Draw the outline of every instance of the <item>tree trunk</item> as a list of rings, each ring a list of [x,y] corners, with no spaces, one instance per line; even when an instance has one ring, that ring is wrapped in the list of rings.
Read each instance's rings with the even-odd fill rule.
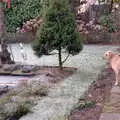
[[[12,63],[12,61],[10,55],[10,54],[7,49],[7,45],[5,40],[6,38],[5,39],[6,35],[5,27],[4,20],[4,13],[2,3],[0,3],[0,40],[1,46],[0,59],[2,64],[8,64]]]
[[[59,46],[58,53],[59,65],[59,66],[61,70],[63,66],[62,61],[62,55],[61,50],[61,46]]]
[[[110,7],[110,14],[112,12],[113,6],[114,1],[112,0],[111,0]]]
[[[99,6],[101,4],[100,0],[98,0]]]

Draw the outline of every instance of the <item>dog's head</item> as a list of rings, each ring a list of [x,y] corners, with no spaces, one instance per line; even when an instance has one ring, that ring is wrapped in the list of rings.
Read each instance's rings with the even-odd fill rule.
[[[109,61],[110,60],[114,57],[114,55],[116,54],[111,51],[107,51],[106,53],[105,51],[103,58]]]

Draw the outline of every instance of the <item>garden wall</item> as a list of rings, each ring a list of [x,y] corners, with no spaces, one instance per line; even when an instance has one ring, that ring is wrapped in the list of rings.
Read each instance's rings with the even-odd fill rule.
[[[18,42],[28,43],[33,41],[33,37],[32,34],[28,33],[8,33],[7,38],[7,43],[20,43]]]
[[[97,32],[91,31],[93,32],[89,32],[88,34],[81,34],[82,38],[83,38],[83,42],[87,44],[120,44],[120,32],[116,33],[101,32]]]

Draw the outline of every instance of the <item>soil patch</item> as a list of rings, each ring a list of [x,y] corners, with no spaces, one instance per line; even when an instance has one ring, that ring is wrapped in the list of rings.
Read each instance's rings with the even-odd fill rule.
[[[91,84],[87,92],[85,93],[84,100],[95,102],[95,105],[90,106],[82,108],[83,109],[75,109],[71,114],[69,118],[69,120],[99,120],[100,115],[102,111],[103,105],[105,101],[110,94],[110,91],[114,82],[115,76],[112,70],[108,64],[107,67],[102,70],[102,71],[99,75],[96,81]],[[79,102],[81,102],[80,100]]]
[[[39,71],[37,71],[41,74],[39,75],[46,75],[44,76],[48,77],[49,80],[48,81],[52,83],[57,83],[66,78],[73,74],[77,69],[72,67],[63,67],[63,69],[61,69],[58,67],[41,67]]]

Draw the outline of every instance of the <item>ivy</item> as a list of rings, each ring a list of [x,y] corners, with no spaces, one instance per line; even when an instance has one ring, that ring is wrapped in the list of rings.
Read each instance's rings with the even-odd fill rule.
[[[11,6],[8,10],[7,5],[8,4],[4,4],[5,18],[5,23],[7,27],[7,31],[10,32],[16,32],[16,30],[17,28],[22,26],[24,22],[30,19],[32,19],[37,18],[42,16],[44,11],[43,10],[43,5],[45,8],[44,3],[46,6],[46,2],[48,3],[49,0],[43,1],[45,0],[11,0]]]

